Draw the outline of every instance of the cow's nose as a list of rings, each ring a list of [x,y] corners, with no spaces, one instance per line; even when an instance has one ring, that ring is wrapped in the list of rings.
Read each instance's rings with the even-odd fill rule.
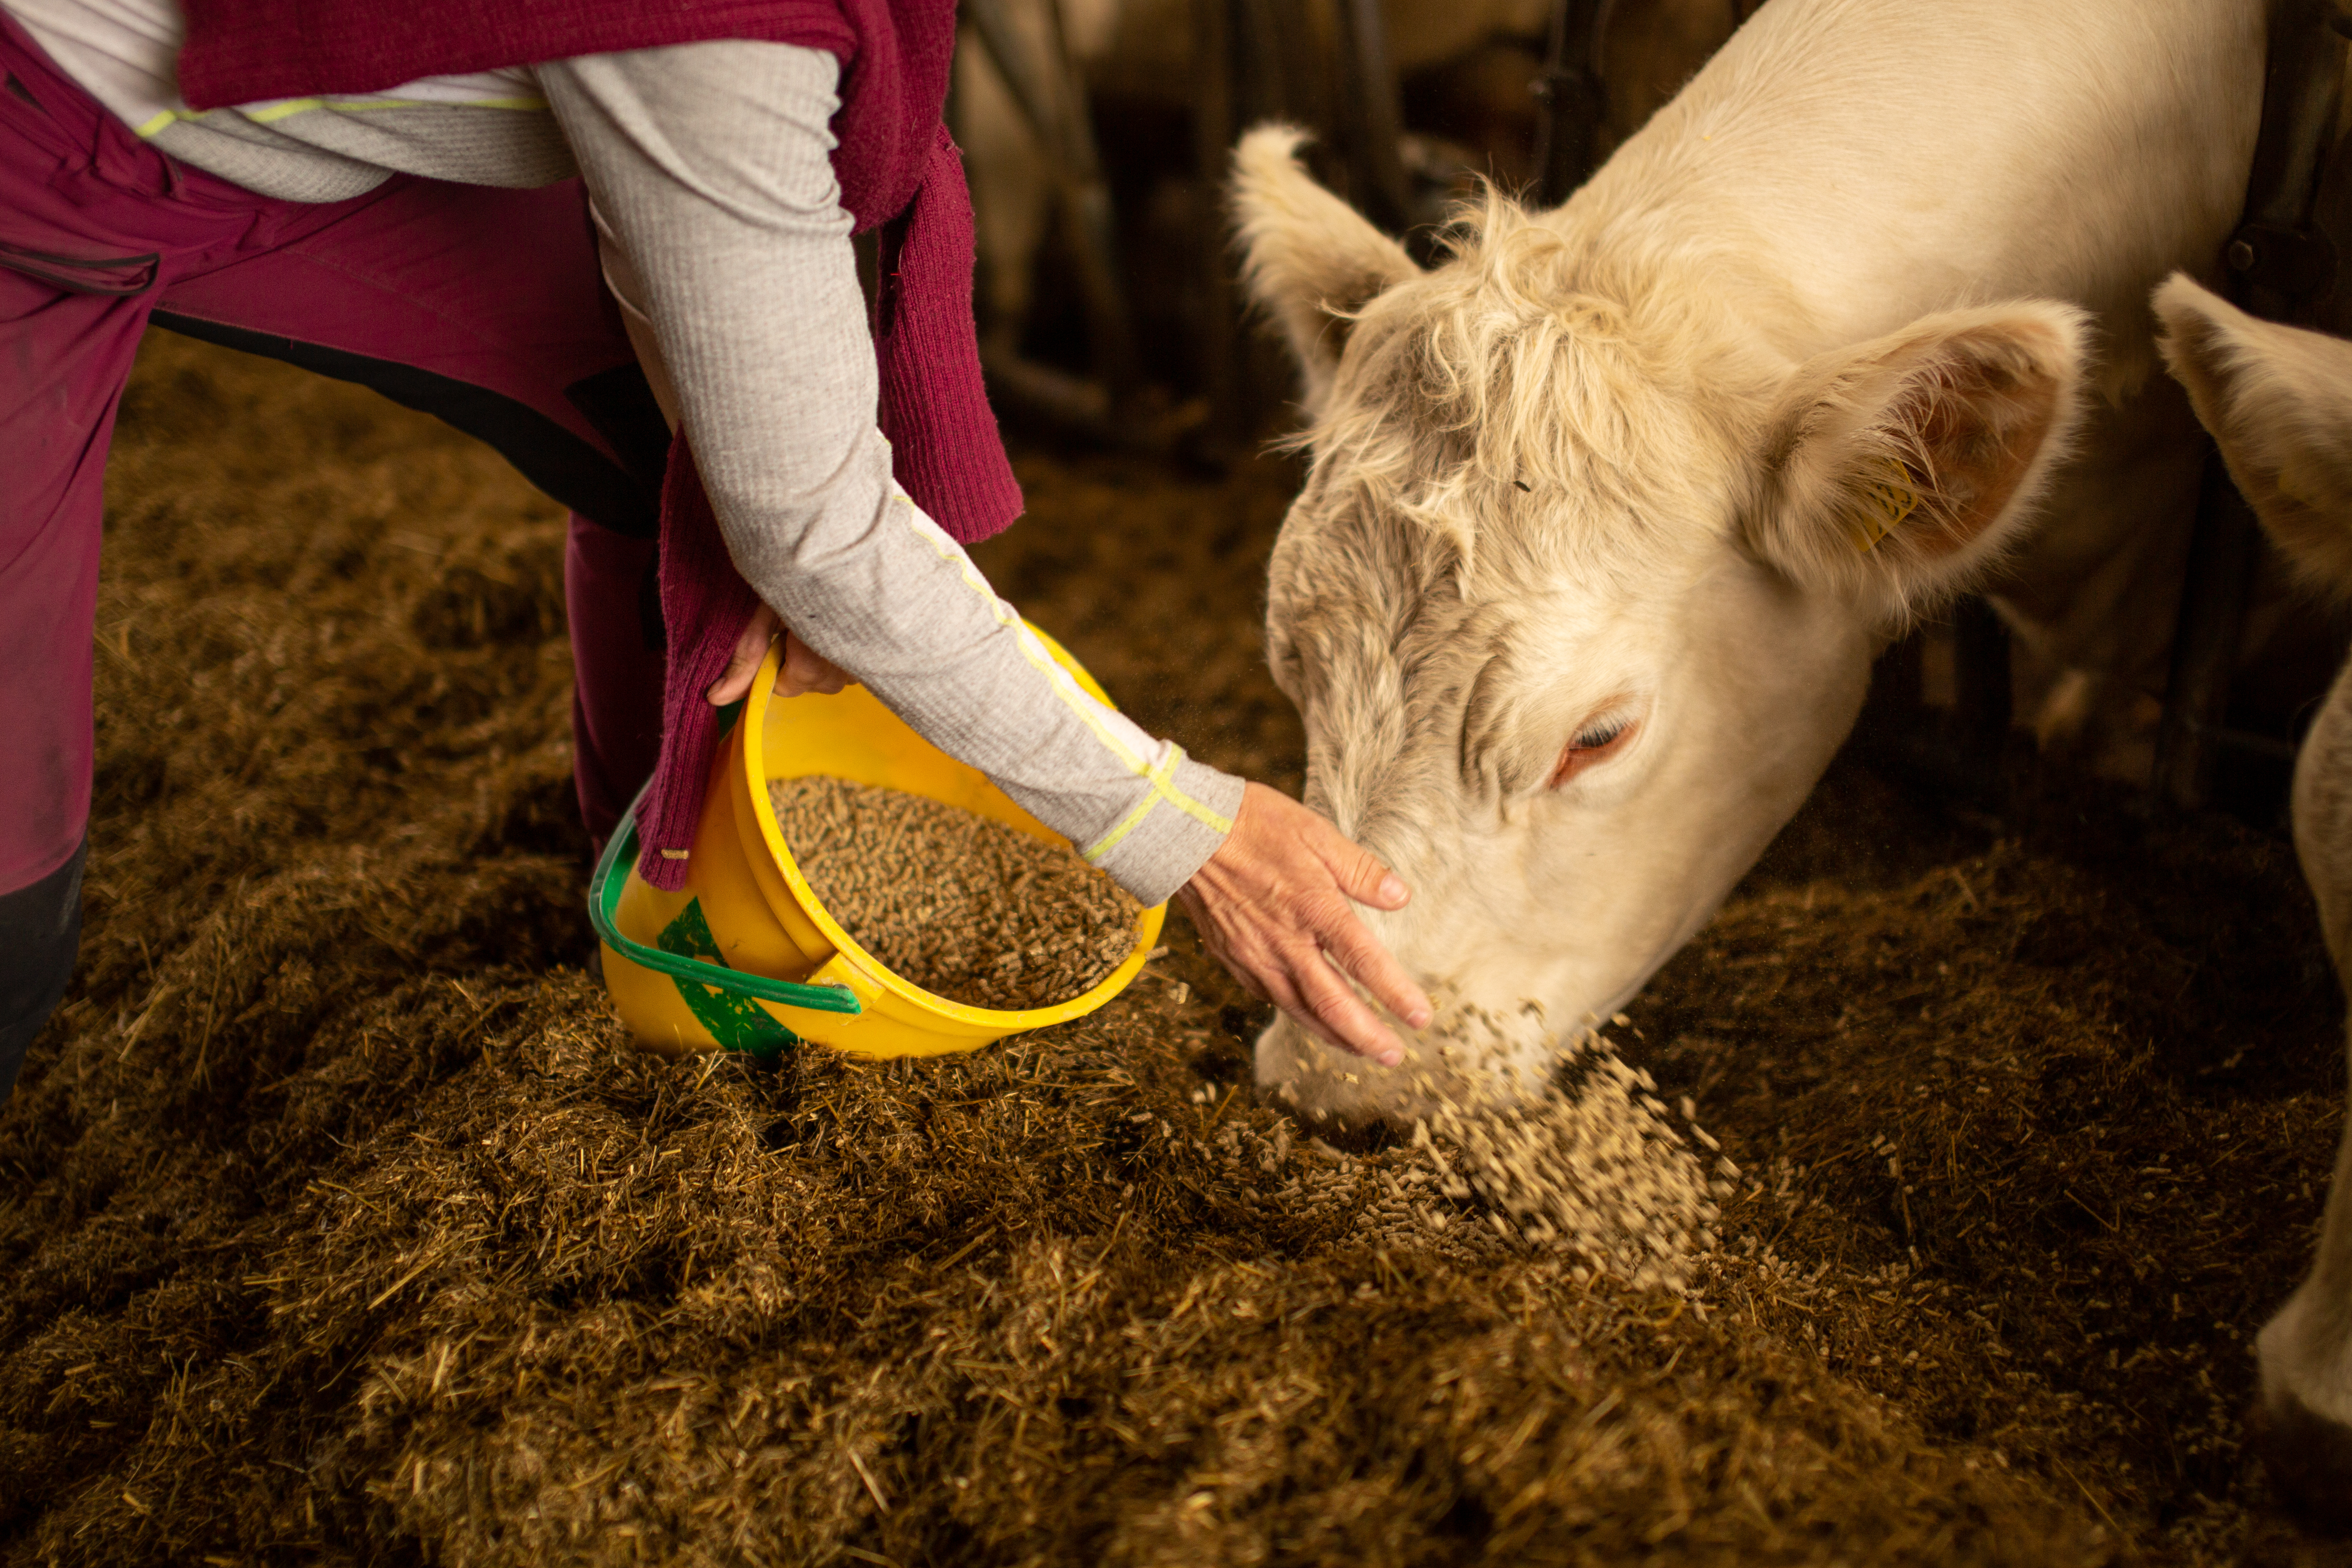
[[[1305,1053],[1318,1045],[1289,1016],[1278,1014],[1261,1032],[1255,1046],[1255,1072],[1260,1088],[1278,1091],[1299,1077]]]

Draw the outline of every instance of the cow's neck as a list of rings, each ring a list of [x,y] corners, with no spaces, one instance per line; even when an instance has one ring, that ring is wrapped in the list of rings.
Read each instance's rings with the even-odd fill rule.
[[[1929,7],[1906,0],[1780,0],[1761,12],[1553,218],[1583,245],[1617,253],[1619,271],[1654,270],[1660,287],[1717,289],[1761,341],[1791,360],[1895,330],[1927,311],[2008,298],[2053,297],[2084,305],[2105,319],[2109,380],[2136,380],[2147,368],[2146,290],[2173,268],[2208,269],[2239,210],[2259,114],[2263,0],[1967,0]]]

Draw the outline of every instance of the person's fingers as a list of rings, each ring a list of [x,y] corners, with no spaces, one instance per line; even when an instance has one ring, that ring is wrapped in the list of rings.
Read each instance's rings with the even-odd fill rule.
[[[810,693],[831,695],[839,693],[851,682],[846,673],[814,651],[788,630],[783,635],[783,652],[774,689],[779,696],[791,697]]]
[[[1402,1060],[1402,1045],[1317,952],[1297,954],[1289,976],[1307,1011],[1343,1048],[1391,1068]]]
[[[1390,911],[1403,907],[1411,898],[1409,887],[1381,861],[1317,816],[1311,846],[1351,900]]]
[[[782,636],[782,651],[774,689],[777,695],[788,698],[809,693],[836,694],[843,688],[842,673],[787,630]]]
[[[739,636],[721,677],[706,690],[706,700],[715,706],[723,706],[747,697],[757,670],[778,630],[779,623],[775,612],[761,603]]]
[[[1377,858],[1349,839],[1318,813],[1276,795],[1296,815],[1302,841],[1338,884],[1344,900],[1319,899],[1299,905],[1298,917],[1341,969],[1364,985],[1384,1007],[1412,1028],[1425,1027],[1433,1015],[1428,997],[1361,921],[1348,900],[1390,910],[1402,906],[1410,898],[1409,889]]]
[[[1251,992],[1274,1004],[1305,1031],[1327,1046],[1348,1054],[1372,1058],[1392,1067],[1401,1058],[1402,1047],[1346,983],[1334,973],[1310,936],[1269,943],[1263,934],[1243,927],[1238,942],[1210,943],[1213,952]]]
[[[823,678],[821,662],[814,658],[806,647],[787,629],[782,639],[777,689],[779,695],[793,696],[814,689]]]
[[[1249,994],[1259,1000],[1282,1005],[1267,980],[1265,972],[1242,961],[1233,951],[1231,944],[1219,939],[1205,942],[1212,953]]]
[[[1262,785],[1252,785],[1244,795],[1244,815],[1257,819],[1254,825],[1267,835],[1285,837],[1319,861],[1351,900],[1383,910],[1401,909],[1411,898],[1410,889],[1382,861],[1341,833],[1328,819],[1312,808]]]
[[[1249,994],[1275,1005],[1312,1037],[1332,1048],[1393,1066],[1402,1059],[1399,1043],[1318,958],[1303,957],[1288,966],[1270,952],[1252,963],[1220,941],[1211,938],[1205,943]],[[1318,975],[1312,996],[1297,982],[1296,975]]]
[[[1317,931],[1322,946],[1339,968],[1362,984],[1383,1007],[1412,1029],[1426,1027],[1434,1014],[1429,997],[1362,921],[1349,911]]]
[[[1265,984],[1252,984],[1250,988],[1263,999],[1272,1003],[1297,1026],[1315,1039],[1332,1049],[1353,1054],[1347,1043],[1318,1018],[1311,1006],[1284,972],[1277,968],[1265,971]]]
[[[1405,902],[1409,893],[1382,863],[1341,835],[1319,814],[1261,785],[1251,784],[1229,841],[1184,889],[1185,900],[1211,951],[1249,990],[1272,1001],[1309,1035],[1336,1048],[1393,1067],[1402,1061],[1404,1047],[1373,1006],[1375,1003],[1415,1030],[1428,1025],[1433,1013],[1428,999],[1357,914],[1357,903],[1392,909]],[[1370,994],[1370,1003],[1349,984],[1350,975]]]

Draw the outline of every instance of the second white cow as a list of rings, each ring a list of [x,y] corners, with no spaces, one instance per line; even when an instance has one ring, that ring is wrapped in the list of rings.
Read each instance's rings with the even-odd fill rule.
[[[1410,1047],[1423,1072],[1465,1018],[1542,1016],[1505,1045],[1506,1082],[1540,1083],[1562,1041],[1617,1007],[1695,932],[1807,795],[1857,715],[1874,656],[1910,614],[2013,559],[2028,581],[2096,577],[2084,564],[2130,557],[2130,516],[2069,503],[2070,528],[2033,529],[2054,484],[2085,499],[2130,494],[2123,470],[2068,460],[2076,449],[2119,458],[2148,438],[2134,410],[2156,364],[2147,296],[2173,269],[2210,270],[2240,207],[2259,119],[2266,13],[2261,0],[1773,0],[1564,206],[1538,214],[1492,199],[1448,263],[1428,271],[1304,173],[1282,128],[1255,131],[1238,150],[1235,201],[1255,294],[1283,325],[1306,373],[1312,466],[1271,563],[1268,657],[1307,729],[1309,798],[1412,884],[1412,905],[1373,923],[1398,956],[1454,1004]],[[1329,1068],[1320,1047],[1284,1021],[1258,1043],[1257,1075],[1313,1110],[1367,1118],[1412,1115],[1413,1073]]]
[[[2166,329],[2165,355],[2220,445],[2233,478],[2289,562],[2306,580],[2336,595],[2352,595],[2352,342],[2252,319],[2185,278],[2175,278],[2155,296]],[[2315,1261],[2310,1274],[2256,1340],[2262,1378],[2255,1432],[2273,1478],[2297,1509],[2324,1529],[2352,1534],[2352,1125],[2339,1151]],[[2325,940],[2339,976],[2352,982],[2352,668],[2340,672],[2300,752],[2293,790],[2293,822],[2301,865],[2318,905]]]

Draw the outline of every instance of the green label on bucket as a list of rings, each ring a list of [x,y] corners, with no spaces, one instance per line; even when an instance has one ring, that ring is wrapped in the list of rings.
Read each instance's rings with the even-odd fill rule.
[[[799,1038],[748,997],[685,978],[673,980],[684,1002],[696,1018],[723,1048],[749,1053],[761,1061],[771,1063]],[[697,900],[693,900],[660,932],[656,944],[665,952],[724,966],[725,961]]]

